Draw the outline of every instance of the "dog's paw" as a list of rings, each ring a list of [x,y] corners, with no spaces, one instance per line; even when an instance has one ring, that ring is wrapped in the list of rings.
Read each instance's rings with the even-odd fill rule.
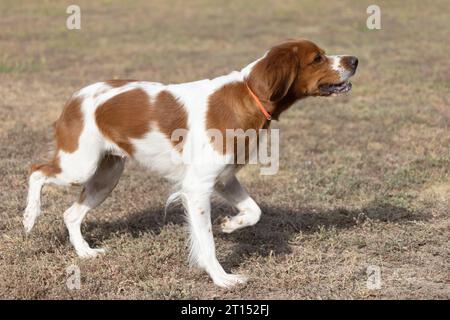
[[[238,216],[231,217],[227,216],[221,219],[219,227],[219,230],[224,233],[231,233],[236,230],[242,228],[246,226],[244,217],[238,215]]]
[[[240,284],[244,284],[248,281],[248,277],[241,275],[224,273],[220,275],[213,278],[214,285],[215,284],[223,288],[230,288],[236,285]]]
[[[36,219],[39,214],[36,210],[32,210],[27,208],[24,213],[23,218],[23,225],[26,233],[28,234],[32,229],[35,223]]]
[[[92,258],[96,257],[101,254],[105,254],[106,252],[106,250],[102,248],[95,248],[85,247],[77,250],[77,253],[79,257],[85,259]]]

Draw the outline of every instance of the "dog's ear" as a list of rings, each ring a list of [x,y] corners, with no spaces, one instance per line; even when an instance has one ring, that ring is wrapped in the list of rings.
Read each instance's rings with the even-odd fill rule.
[[[285,96],[292,85],[298,74],[299,70],[299,61],[298,54],[295,47],[278,46],[271,49],[254,67],[248,78],[250,85],[261,99],[272,102],[278,102]]]

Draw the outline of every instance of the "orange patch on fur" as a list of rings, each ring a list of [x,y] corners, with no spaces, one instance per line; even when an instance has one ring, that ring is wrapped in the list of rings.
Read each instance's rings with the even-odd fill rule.
[[[234,82],[236,83],[227,84],[210,96],[208,108],[206,125],[207,129],[216,129],[221,132],[223,139],[221,143],[213,142],[215,149],[223,153],[227,152],[227,144],[236,144],[236,139],[231,140],[226,138],[226,133],[227,129],[241,129],[244,131],[251,129],[258,130],[269,125],[266,119],[253,100],[249,95],[247,88],[243,82]],[[228,145],[228,150],[233,150],[232,145]],[[246,140],[246,147],[248,145]]]
[[[103,134],[130,155],[134,154],[134,148],[129,139],[137,139],[141,138],[150,131],[152,124],[156,124],[160,131],[170,139],[173,130],[187,127],[187,115],[182,105],[169,92],[163,91],[157,95],[154,104],[151,103],[150,98],[144,90],[138,88],[124,92],[113,97],[98,107],[95,114],[97,125]]]
[[[180,129],[187,129],[187,115],[186,111],[184,107],[172,94],[167,91],[162,91],[157,95],[156,100],[152,109],[153,114],[153,118],[157,124],[160,131],[164,134],[170,139],[172,144],[175,146],[179,143],[180,148],[184,142],[185,137],[182,137],[177,141],[171,139],[172,134],[175,130]]]
[[[60,173],[61,169],[59,165],[59,159],[56,155],[55,157],[51,162],[42,164],[34,164],[32,165],[30,170],[30,174],[36,171],[40,171],[46,176],[50,177]]]
[[[71,98],[66,104],[60,116],[54,125],[55,129],[55,133],[56,145],[57,150],[62,150],[66,152],[71,153],[77,150],[78,146],[78,141],[82,131],[83,127],[83,115],[81,109],[81,98]]]
[[[104,81],[105,83],[114,88],[120,87],[127,84],[131,82],[135,82],[137,80],[127,79],[110,79],[112,80],[108,80]]]
[[[81,98],[72,98],[67,101],[59,118],[54,124],[56,145],[55,156],[50,162],[41,164],[32,164],[30,172],[40,171],[47,176],[54,176],[62,171],[59,162],[58,151],[61,150],[65,152],[71,153],[77,150],[79,138],[83,128],[83,115],[81,109]]]
[[[118,94],[105,102],[97,108],[95,114],[97,125],[100,130],[104,135],[115,143],[126,152],[132,156],[134,150],[130,140],[132,138],[141,138],[149,131],[150,127],[151,114],[150,105],[150,99],[146,92],[141,89],[134,89]]]

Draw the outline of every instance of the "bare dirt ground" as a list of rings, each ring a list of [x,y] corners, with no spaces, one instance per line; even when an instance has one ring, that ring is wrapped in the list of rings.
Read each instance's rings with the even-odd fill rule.
[[[450,298],[449,236],[450,184],[450,68],[448,32],[450,28],[450,5],[448,1],[377,1],[382,11],[382,30],[372,31],[366,28],[366,8],[373,1],[221,1],[138,1],[76,1],[82,9],[82,30],[69,32],[65,26],[67,2],[63,1],[22,1],[0,0],[0,173],[0,297],[25,299],[95,298],[118,299],[230,298],[343,299]],[[248,166],[238,175],[265,212],[256,226],[228,235],[216,234],[217,255],[227,270],[250,275],[249,284],[230,290],[218,289],[203,271],[188,268],[183,211],[173,207],[164,223],[163,206],[170,189],[165,181],[130,162],[117,188],[104,204],[88,215],[82,230],[90,244],[107,248],[107,255],[91,260],[80,260],[76,256],[63,223],[62,213],[76,198],[80,190],[47,186],[43,194],[43,213],[31,235],[25,237],[20,217],[25,206],[27,173],[30,164],[46,157],[52,137],[51,126],[70,94],[86,84],[110,78],[130,78],[173,83],[214,77],[242,67],[263,54],[268,47],[285,39],[298,37],[310,38],[332,54],[352,53],[360,58],[360,67],[353,81],[354,89],[350,95],[330,99],[314,98],[298,103],[273,126],[281,129],[281,168],[276,176],[260,176],[258,166]],[[372,265],[381,267],[382,288],[373,291],[366,286],[366,268]],[[82,279],[79,291],[66,288],[66,268],[73,264],[80,267]],[[213,217],[228,214],[233,210],[218,199],[214,199]]]

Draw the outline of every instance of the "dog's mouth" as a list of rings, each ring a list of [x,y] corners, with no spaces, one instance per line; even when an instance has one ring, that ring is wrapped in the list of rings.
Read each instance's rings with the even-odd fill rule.
[[[328,95],[335,94],[337,95],[342,94],[349,92],[352,88],[352,83],[348,81],[346,81],[336,84],[323,84],[319,86],[320,93],[324,95]]]

